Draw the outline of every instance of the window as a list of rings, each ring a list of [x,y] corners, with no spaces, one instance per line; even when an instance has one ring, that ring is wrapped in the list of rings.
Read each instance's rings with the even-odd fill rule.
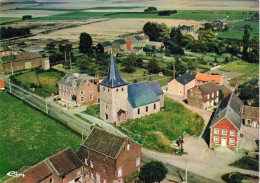
[[[109,93],[109,88],[108,91]]]
[[[54,182],[53,181],[51,177],[49,181],[50,183]]]
[[[65,97],[65,92],[63,92],[63,97]]]
[[[212,98],[214,98],[214,91],[212,94]]]
[[[76,91],[74,88],[73,90],[74,94]]]
[[[235,136],[235,131],[233,130],[230,131],[230,136]]]
[[[180,89],[179,93],[181,94],[182,92]]]
[[[92,93],[93,91],[92,87],[90,90],[89,88],[89,93]]]
[[[217,91],[217,96],[219,96],[219,91]]]
[[[90,95],[90,101],[94,100],[93,99],[93,95]]]
[[[84,91],[82,90],[81,89],[80,94],[84,94]]]
[[[66,86],[66,91],[68,91],[68,86]]]
[[[65,90],[65,86],[63,84],[63,90]]]
[[[208,100],[210,98],[210,94],[208,94],[207,97]]]
[[[121,177],[122,175],[122,168],[119,168],[118,171],[118,177]]]
[[[94,175],[91,171],[91,178],[94,179]]]
[[[131,150],[130,149],[130,144],[127,144],[127,151]]]
[[[146,106],[146,112],[148,112],[148,106]]]
[[[116,89],[116,92],[118,92],[118,89]]]
[[[84,97],[81,97],[81,102],[84,102],[85,101]]]
[[[90,160],[90,167],[93,168],[93,162],[94,161]]]
[[[105,91],[105,87],[103,87],[103,91]]]
[[[154,109],[156,109],[156,104],[154,104]]]
[[[247,119],[247,124],[251,124],[251,119]]]
[[[219,134],[219,129],[218,128],[214,128],[214,134]]]
[[[85,172],[87,173],[84,173],[84,177],[87,178],[89,178],[89,172]]]
[[[106,110],[108,108],[107,104],[106,106]]]
[[[229,144],[232,145],[234,145],[235,141],[234,138],[230,138],[229,140]]]
[[[227,130],[225,129],[222,130],[222,135],[227,135]]]
[[[107,183],[107,180],[105,179],[102,181],[105,183]]]
[[[139,157],[137,158],[136,159],[136,167],[140,166],[140,157]]]
[[[84,162],[88,167],[88,160],[89,159],[85,158],[85,162]]]
[[[218,136],[214,136],[214,143],[219,143],[219,137]]]
[[[122,86],[122,91],[124,91],[124,88]]]
[[[140,109],[139,107],[137,111],[138,115],[140,114]]]

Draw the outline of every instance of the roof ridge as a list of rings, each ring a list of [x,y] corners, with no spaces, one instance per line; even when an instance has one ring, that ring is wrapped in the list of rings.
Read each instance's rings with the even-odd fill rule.
[[[52,172],[53,174],[54,172],[59,176],[60,176],[58,171],[56,169],[52,163],[49,159],[49,157],[44,160],[44,161],[48,167]]]

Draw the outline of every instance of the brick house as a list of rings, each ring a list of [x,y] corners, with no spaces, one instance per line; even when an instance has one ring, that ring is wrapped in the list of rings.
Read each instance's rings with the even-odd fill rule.
[[[117,53],[126,51],[127,49],[127,44],[124,39],[119,39],[115,40],[112,42],[113,54],[117,54]]]
[[[187,96],[188,104],[199,108],[207,109],[215,107],[215,106],[219,101],[219,93],[220,87],[216,84],[213,82],[209,82],[198,86],[198,85],[192,88],[187,91]]]
[[[77,77],[73,75],[66,75],[60,80],[59,85],[59,97],[63,100],[69,102],[75,102],[78,104],[84,104],[89,105],[94,104],[98,102],[98,91],[97,84],[95,84],[96,79],[87,79],[86,76],[82,75]]]
[[[5,56],[12,55],[12,51],[9,47],[4,44],[0,44],[0,57]]]
[[[47,158],[39,163],[25,170],[21,173],[25,175],[24,177],[13,178],[7,181],[9,183],[93,183],[93,179],[89,178],[89,170],[83,164],[77,156],[75,152],[70,148],[66,148],[66,149],[52,156]]]
[[[5,89],[4,80],[0,79],[0,91]]]
[[[108,183],[117,182],[124,183],[124,177],[128,176],[136,170],[139,170],[141,166],[141,146],[130,140],[130,139],[117,136],[100,128],[94,127],[92,131],[85,141],[81,146],[77,152],[78,156],[85,165],[90,171],[90,177],[93,178],[96,183]]]
[[[43,62],[45,63],[46,61],[49,62],[49,59],[47,58],[42,58],[39,52],[23,52],[16,55],[12,55],[0,57],[0,73],[10,73],[13,71],[17,71],[27,69],[29,69],[42,66]]]
[[[101,42],[96,45],[96,51],[100,53],[110,53],[112,48],[112,43],[109,41],[103,41],[105,42]]]
[[[172,95],[174,95],[180,97],[186,98],[187,96],[187,91],[195,86],[195,77],[193,76],[188,72],[187,72],[180,76],[175,79],[171,80],[168,84],[168,93]]]
[[[244,109],[242,117],[243,119],[243,125],[256,128],[259,128],[259,107],[245,106],[244,105]]]
[[[227,83],[227,78],[224,76],[216,75],[212,75],[204,73],[198,73],[196,76],[195,81],[196,79],[196,85],[199,85],[204,83],[213,81],[220,86],[221,85],[226,85]]]
[[[120,76],[118,72],[117,67],[113,55],[111,55],[111,58],[107,76],[100,84],[100,118],[112,123],[115,123],[134,119],[138,118],[155,113],[159,112],[161,107],[164,105],[164,93],[157,81],[152,83],[145,81],[128,85]]]
[[[241,100],[236,96],[234,92],[230,94],[225,98],[221,101],[210,125],[210,148],[226,147],[232,150],[238,150],[239,139],[241,130],[242,118],[243,108],[243,104]]]

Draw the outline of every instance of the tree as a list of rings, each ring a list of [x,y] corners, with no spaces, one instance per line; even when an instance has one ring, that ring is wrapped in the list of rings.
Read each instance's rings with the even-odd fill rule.
[[[214,41],[215,35],[213,31],[209,29],[207,30],[200,30],[199,32],[198,39],[200,43],[206,43]]]
[[[157,8],[155,7],[148,7],[148,8],[143,11],[146,12],[156,12],[157,10]]]
[[[247,61],[251,63],[258,63],[259,61],[259,36],[255,36],[255,38],[254,36],[250,42],[250,51],[247,55]]]
[[[213,25],[210,23],[205,23],[204,25],[204,29],[207,30],[209,30],[207,29],[213,30]]]
[[[152,58],[149,63],[148,65],[148,69],[149,73],[153,73],[156,74],[160,72],[160,68],[158,62],[158,60],[154,58]]]
[[[175,64],[175,77],[179,76],[180,75],[185,73],[187,69],[186,65],[184,65],[184,64],[177,56]]]
[[[80,34],[80,37],[79,50],[80,53],[87,53],[91,52],[91,48],[93,43],[92,40],[91,36],[88,34],[84,32]]]
[[[250,25],[245,25],[244,28],[244,32],[242,42],[243,49],[242,54],[244,59],[247,59],[247,51],[250,43],[249,38],[250,40],[250,35],[249,31]]]
[[[159,41],[166,42],[169,38],[169,30],[165,23],[159,24],[155,22],[148,22],[144,25],[143,29],[144,33],[148,36],[150,41]]]
[[[225,59],[224,63],[228,63],[229,61],[228,57],[225,57]]]
[[[123,59],[122,66],[124,67],[124,71],[128,73],[132,73],[136,71],[137,61],[136,62],[137,58],[135,54],[130,54],[127,58]]]
[[[159,182],[165,179],[166,175],[168,172],[168,170],[162,162],[156,161],[152,161],[148,163],[147,163],[141,167],[140,171],[140,175],[139,176],[140,180],[144,182],[144,183],[148,183]]]
[[[55,49],[56,45],[55,41],[51,40],[53,41],[51,41],[46,44],[46,48],[44,49],[46,49],[49,54],[50,52],[50,54],[55,52]]]
[[[179,28],[172,27],[174,28],[171,29],[170,38],[170,39],[176,43],[176,44],[181,45],[182,43],[183,36]]]

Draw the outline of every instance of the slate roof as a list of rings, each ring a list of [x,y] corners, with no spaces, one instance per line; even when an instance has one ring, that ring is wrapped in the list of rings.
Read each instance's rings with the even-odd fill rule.
[[[47,165],[48,165],[51,170],[52,168],[54,173],[55,171],[58,175],[60,177],[84,165],[82,163],[75,153],[71,148],[68,148],[44,160]]]
[[[112,43],[109,41],[103,41],[105,42],[100,42],[100,46],[101,45],[104,47],[108,47],[112,46]]]
[[[160,100],[157,95],[156,92],[161,93],[156,83],[152,84],[146,81],[145,81],[137,83],[128,85],[128,100],[132,107],[135,108],[142,106],[159,101],[161,101]]]
[[[259,121],[259,107],[245,106],[244,105],[243,118],[251,119],[255,118],[253,119],[258,119]]]
[[[123,39],[118,39],[114,41],[121,45],[126,44],[125,40]]]
[[[160,85],[159,85],[158,81],[154,81],[156,82],[151,82],[150,85],[153,90],[157,96],[160,95],[164,94],[164,93]]]
[[[192,26],[183,25],[178,27],[180,30],[185,30],[192,31]]]
[[[187,72],[182,75],[176,78],[177,81],[183,85],[185,85],[195,79],[195,77],[188,72]]]
[[[229,92],[230,92],[232,91],[228,89],[225,85],[220,85],[222,86],[219,86],[221,91],[222,91],[223,94],[225,94]]]
[[[59,84],[65,85],[71,87],[76,88],[80,88],[82,86],[86,83],[86,80],[78,78],[75,76],[66,74],[60,81]]]
[[[135,39],[139,41],[143,40],[142,39],[142,38],[138,36],[134,36]]]
[[[20,49],[25,52],[39,52],[44,51],[44,49],[37,45],[38,46],[33,46],[25,48]]]
[[[214,83],[216,82],[207,82],[209,83],[205,83],[203,84],[198,86],[199,89],[203,95],[209,94],[213,92],[221,90],[220,89],[220,87],[216,84]]]
[[[11,49],[7,46],[4,44],[0,44],[0,52],[6,51],[10,51]]]
[[[241,118],[243,110],[243,102],[236,96],[234,92],[233,92],[230,94],[225,98],[221,101],[216,112],[210,125],[210,128],[215,125],[218,121],[225,117],[239,130],[240,130],[242,118]]]
[[[126,139],[115,135],[105,130],[95,127],[94,127],[92,131],[83,144],[83,146],[84,146],[90,149],[103,154],[109,156],[113,158],[117,158],[117,156],[120,152],[122,150],[122,146],[124,146],[125,142]]]
[[[128,84],[120,77],[120,76],[118,72],[117,67],[115,62],[114,57],[115,56],[111,55],[110,64],[109,63],[108,73],[107,77],[99,84],[106,86],[107,86],[112,88],[121,86],[126,85]]]
[[[202,73],[198,73],[196,76],[196,80],[208,82],[213,81],[218,84],[219,84],[221,80],[221,76],[219,75],[213,75]]]
[[[87,74],[78,74],[81,76],[88,79],[94,79],[96,78]]]
[[[40,56],[39,52],[21,52],[23,53],[19,53],[18,55],[12,55],[0,57],[0,59],[2,63],[17,62],[21,61],[34,59],[37,58],[41,58],[41,54]]]

